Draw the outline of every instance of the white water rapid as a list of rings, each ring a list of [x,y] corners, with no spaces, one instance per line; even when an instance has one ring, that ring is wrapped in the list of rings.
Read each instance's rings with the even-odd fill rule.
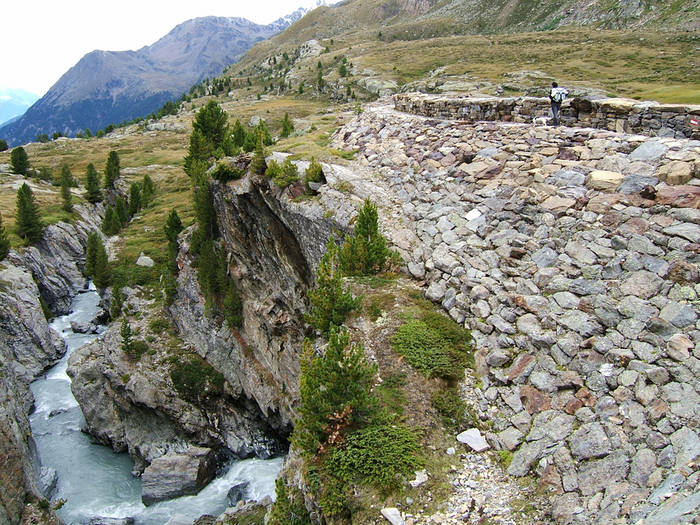
[[[230,488],[237,483],[248,482],[247,499],[260,499],[267,495],[274,497],[274,481],[282,465],[282,458],[267,460],[252,459],[232,462],[222,474],[196,495],[177,498],[146,507],[141,501],[141,480],[131,475],[133,463],[127,454],[116,454],[110,448],[93,443],[90,438],[80,430],[85,424],[82,412],[70,389],[70,380],[66,373],[68,356],[72,351],[93,340],[100,335],[74,333],[71,329],[70,321],[88,323],[94,319],[99,303],[99,296],[93,288],[74,299],[71,313],[55,319],[51,325],[67,343],[67,354],[42,377],[32,383],[31,388],[35,398],[35,410],[30,417],[32,432],[38,448],[42,466],[55,469],[59,480],[52,500],[65,499],[65,503],[58,513],[67,524],[86,524],[94,517],[133,518],[137,525],[163,525],[173,518],[192,522],[203,514],[218,515],[228,506],[227,495]],[[103,332],[105,327],[100,327],[98,332]]]

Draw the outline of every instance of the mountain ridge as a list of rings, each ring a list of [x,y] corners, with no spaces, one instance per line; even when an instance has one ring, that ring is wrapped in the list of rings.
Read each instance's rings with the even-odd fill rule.
[[[182,22],[154,43],[136,50],[118,51],[94,50],[84,56],[57,81],[42,98],[29,108],[21,118],[0,128],[0,135],[13,145],[30,141],[42,133],[51,134],[57,131],[68,137],[88,128],[94,131],[107,125],[133,119],[155,111],[167,101],[175,99],[201,80],[221,73],[224,68],[237,61],[254,44],[275,34],[305,14],[307,9],[301,8],[269,24],[261,25],[239,17],[201,17]]]

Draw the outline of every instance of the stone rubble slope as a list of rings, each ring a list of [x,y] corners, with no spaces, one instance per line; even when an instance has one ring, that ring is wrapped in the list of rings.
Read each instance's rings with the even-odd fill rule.
[[[382,99],[337,131],[331,147],[357,151],[352,180],[344,184],[337,169],[320,193],[320,204],[332,210],[339,192],[370,195],[379,205],[382,229],[402,255],[412,276],[425,282],[427,297],[441,304],[453,319],[472,329],[477,345],[477,370],[482,381],[477,410],[492,447],[513,452],[507,473],[515,478],[535,473],[551,498],[553,519],[559,522],[689,522],[700,508],[697,459],[700,452],[700,323],[698,319],[700,220],[699,142],[683,139],[653,138],[594,129],[541,127],[525,124],[439,120],[396,112]]]

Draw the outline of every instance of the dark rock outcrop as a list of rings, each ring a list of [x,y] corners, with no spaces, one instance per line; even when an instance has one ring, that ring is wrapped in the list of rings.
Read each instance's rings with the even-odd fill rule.
[[[216,469],[216,463],[212,449],[198,447],[192,447],[182,454],[170,453],[155,459],[144,471],[142,477],[142,502],[147,505],[185,495],[197,494],[203,487],[213,479]]]

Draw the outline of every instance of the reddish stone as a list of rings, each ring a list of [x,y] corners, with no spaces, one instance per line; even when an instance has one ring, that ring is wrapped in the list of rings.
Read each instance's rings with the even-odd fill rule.
[[[700,187],[688,185],[680,185],[678,186],[667,186],[660,188],[657,193],[657,203],[679,207],[700,208]]]
[[[511,368],[508,375],[508,380],[513,381],[516,379],[527,370],[532,370],[528,366],[536,360],[533,355],[526,353],[518,357],[516,361]]]
[[[584,406],[593,407],[597,401],[597,397],[590,392],[586,387],[582,387],[577,391],[575,395],[579,400],[583,402]]]
[[[620,202],[624,197],[620,194],[601,194],[589,199],[586,210],[601,214],[607,213],[610,210],[612,206]]]
[[[646,409],[647,415],[649,419],[652,423],[655,423],[665,416],[669,409],[668,405],[662,400],[657,398],[648,405]]]
[[[563,494],[563,490],[560,476],[556,468],[552,463],[545,468],[539,481],[539,487],[549,493]]]
[[[602,225],[612,229],[617,227],[619,223],[620,219],[620,214],[616,212],[608,212],[603,215],[600,219]]]
[[[520,398],[524,407],[531,415],[535,413],[547,410],[551,407],[551,398],[537,389],[529,385],[523,385],[520,389]]]
[[[645,233],[648,229],[648,223],[643,219],[639,217],[633,217],[624,223],[620,228],[621,231],[626,231],[634,233],[641,235]]]
[[[570,415],[574,415],[576,411],[583,407],[583,402],[575,397],[573,397],[565,404],[564,409],[565,412]]]
[[[579,160],[579,155],[574,149],[570,148],[560,148],[558,153],[557,158],[563,160]]]

